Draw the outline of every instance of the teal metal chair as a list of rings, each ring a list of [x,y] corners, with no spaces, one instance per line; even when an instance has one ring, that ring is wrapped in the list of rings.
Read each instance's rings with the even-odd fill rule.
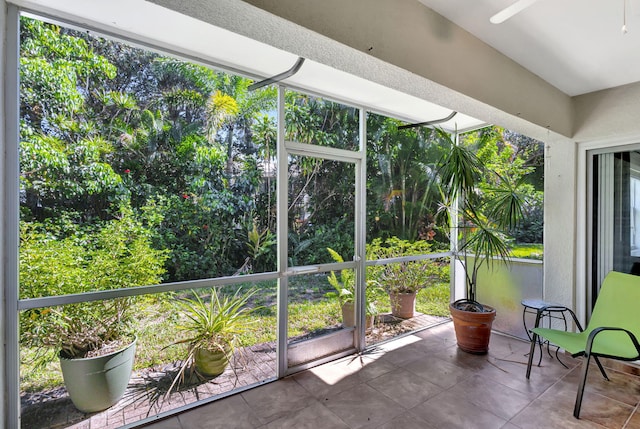
[[[565,350],[575,357],[580,356],[584,357],[574,410],[574,417],[579,418],[580,410],[591,357],[593,357],[605,379],[610,380],[598,358],[602,357],[626,361],[632,361],[640,359],[640,345],[638,341],[640,337],[640,312],[638,307],[640,303],[640,277],[612,271],[605,278],[603,282],[587,327],[583,330],[573,311],[569,310],[577,327],[580,332],[568,332],[560,330],[539,327],[532,329],[531,349],[525,378],[529,380],[535,346],[540,337]]]

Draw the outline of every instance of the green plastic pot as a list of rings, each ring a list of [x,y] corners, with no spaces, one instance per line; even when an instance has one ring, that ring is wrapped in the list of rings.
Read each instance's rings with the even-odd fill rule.
[[[66,388],[73,403],[77,409],[86,413],[90,413],[104,410],[114,405],[122,398],[129,382],[133,366],[136,346],[137,337],[127,346],[120,350],[99,357],[69,359],[60,357],[60,363]]]
[[[223,373],[229,362],[229,357],[230,353],[225,351],[219,350],[212,351],[202,348],[198,348],[195,352],[194,358],[197,371],[201,374],[208,377],[214,377]]]

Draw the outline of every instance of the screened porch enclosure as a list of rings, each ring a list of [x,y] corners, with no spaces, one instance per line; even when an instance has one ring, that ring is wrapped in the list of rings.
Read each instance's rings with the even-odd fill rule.
[[[433,202],[417,204],[427,200],[418,183],[429,179],[418,175],[405,191],[407,168],[424,169],[439,156],[430,132],[398,130],[405,122],[293,87],[275,84],[250,92],[251,79],[126,43],[114,38],[53,23],[48,17],[21,16],[11,8],[20,30],[20,184],[15,190],[21,204],[16,226],[20,238],[18,300],[19,338],[15,338],[22,422],[29,427],[48,427],[86,422],[100,428],[142,423],[230,395],[447,320],[450,295],[450,255],[447,234],[436,232]],[[136,342],[136,356],[130,383],[118,404],[104,413],[80,412],[67,396],[57,358],[58,348],[72,330],[82,338],[90,329],[95,338],[111,337],[119,333],[107,327],[123,328]],[[245,325],[235,333],[225,372],[212,378],[193,369],[194,308],[204,311],[219,301],[247,294]],[[387,266],[418,266],[430,274],[418,295],[415,316],[403,319],[391,315],[390,298],[379,279]],[[398,154],[391,143],[399,137],[407,148]],[[72,344],[68,350],[92,350],[92,344]],[[420,235],[422,244],[409,246]],[[457,120],[474,122],[460,114]],[[338,296],[344,288],[351,296]]]

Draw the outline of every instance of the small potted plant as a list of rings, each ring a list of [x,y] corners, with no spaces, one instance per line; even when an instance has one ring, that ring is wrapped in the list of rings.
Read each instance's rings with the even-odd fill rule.
[[[401,318],[406,319],[414,317],[416,296],[418,292],[430,284],[430,278],[429,265],[431,261],[416,261],[393,263],[386,264],[383,269],[380,275],[380,281],[384,290],[389,294],[392,315]]]
[[[325,294],[330,298],[337,298],[340,304],[343,322],[343,326],[348,327],[355,326],[355,311],[354,304],[355,276],[353,270],[340,270],[339,279],[335,272],[331,272],[327,279],[330,284],[336,290]],[[375,287],[368,282],[366,289],[366,305],[365,309],[366,315],[365,329],[369,329],[373,327],[375,316],[378,312],[375,303]],[[341,263],[344,261],[341,255],[331,248],[326,248],[335,261]]]
[[[172,345],[187,344],[186,354],[169,390],[173,388],[179,380],[183,380],[186,369],[190,367],[200,375],[206,377],[215,377],[223,373],[230,361],[239,342],[238,336],[247,330],[251,323],[250,314],[258,308],[250,308],[248,304],[251,297],[256,293],[255,289],[242,294],[240,288],[231,296],[221,295],[215,288],[207,289],[207,299],[200,296],[196,291],[192,291],[194,298],[184,297],[175,302],[176,308],[184,320],[183,324],[179,325],[178,329],[186,334],[186,338],[176,341]]]
[[[121,297],[110,300],[103,300],[27,310],[21,314],[21,342],[23,346],[39,349],[38,363],[44,365],[58,356],[67,391],[74,405],[83,412],[101,411],[117,403],[126,390],[133,366],[137,339],[132,328],[132,307],[135,301],[134,297]],[[72,236],[62,239],[55,239],[32,228],[22,228],[21,233],[20,264],[20,281],[22,296],[28,299],[63,291],[69,294],[159,283],[163,272],[164,252],[151,248],[148,236],[142,226],[126,216],[109,223],[98,232],[83,237]]]
[[[412,261],[390,262],[386,264],[368,268],[368,276],[374,280],[389,296],[391,307],[391,312],[393,316],[406,319],[415,316],[415,304],[417,293],[422,289],[431,285],[438,276],[435,266],[436,262],[432,260],[418,260]],[[431,252],[432,245],[422,240],[412,242],[395,237],[390,237],[385,240],[375,239],[367,247],[368,259],[391,259],[414,255],[420,255]]]

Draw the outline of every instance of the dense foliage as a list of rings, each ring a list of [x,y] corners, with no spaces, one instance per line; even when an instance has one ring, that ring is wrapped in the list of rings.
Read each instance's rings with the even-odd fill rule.
[[[44,253],[52,241],[76,240],[98,234],[107,224],[124,216],[131,217],[148,238],[151,248],[164,252],[162,281],[176,281],[275,270],[276,161],[275,87],[248,92],[250,80],[87,34],[22,17],[21,38],[21,220],[24,231],[35,231],[21,239],[41,244]],[[448,233],[436,216],[441,203],[438,161],[447,149],[437,143],[435,131],[423,128],[398,130],[399,121],[370,113],[367,120],[367,239],[427,240],[437,248],[448,246]],[[289,156],[289,263],[295,265],[331,262],[326,246],[330,245],[340,256],[352,254],[354,232],[353,165],[301,156]],[[323,99],[286,91],[286,140],[353,150],[358,150],[358,110]],[[482,162],[504,175],[517,178],[541,171],[541,143],[492,126],[462,139],[462,145],[473,146]],[[528,182],[530,221],[512,232],[522,241],[541,241],[541,202],[540,181],[534,178]],[[74,287],[62,282],[47,293],[70,293]],[[486,193],[493,179],[486,177]],[[28,296],[23,283],[21,295]]]
[[[96,232],[75,234],[61,240],[38,231],[37,225],[24,224],[21,233],[20,266],[21,291],[24,297],[33,298],[58,294],[62,289],[67,293],[81,293],[96,290],[104,290],[153,284],[161,279],[166,252],[152,248],[148,231],[129,215],[125,215],[121,218],[108,221]],[[21,313],[21,339],[23,345],[37,347],[48,346],[68,357],[79,357],[109,342],[118,340],[127,332],[133,316],[130,310],[133,298],[124,297],[116,299],[30,310]]]

